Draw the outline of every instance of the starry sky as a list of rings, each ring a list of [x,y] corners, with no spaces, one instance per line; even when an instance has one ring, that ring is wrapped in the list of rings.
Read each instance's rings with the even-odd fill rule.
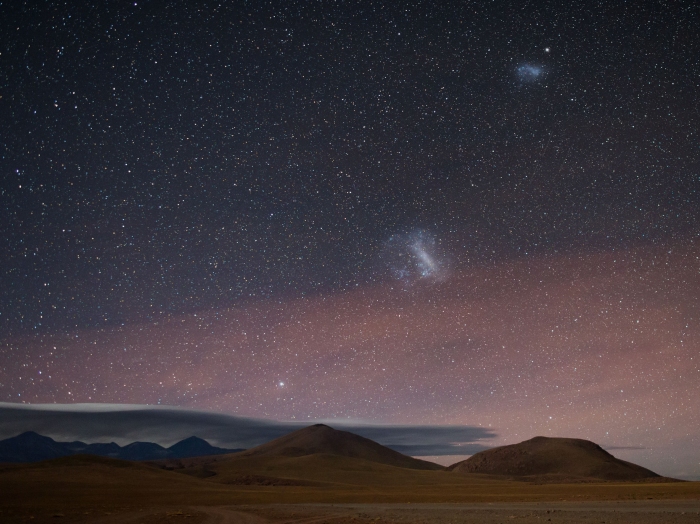
[[[359,420],[377,423],[482,426],[495,434],[493,444],[517,442],[540,434],[588,438],[661,473],[700,478],[700,140],[700,7],[692,2],[521,2],[147,1],[124,2],[0,2],[0,402],[160,404],[277,420]]]

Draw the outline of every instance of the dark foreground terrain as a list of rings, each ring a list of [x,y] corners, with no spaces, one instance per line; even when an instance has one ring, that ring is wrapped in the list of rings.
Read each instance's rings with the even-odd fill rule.
[[[623,523],[653,524],[660,523],[696,523],[700,521],[700,500],[690,501],[587,502],[439,504],[384,504],[269,506],[264,508],[240,508],[273,522],[360,522],[364,521],[403,524],[426,523],[447,524],[452,523],[477,524],[491,524],[515,522],[524,524],[545,523],[598,524],[603,522],[608,524]]]
[[[700,522],[700,482],[594,482],[569,484],[533,483],[501,479],[477,474],[456,474],[450,471],[409,469],[344,457],[319,454],[300,457],[248,457],[244,460],[224,460],[207,466],[220,472],[206,479],[145,464],[85,456],[69,457],[40,463],[0,466],[0,522],[10,524],[27,522],[141,524],[168,522],[207,523],[279,523],[448,522],[490,522],[673,523]]]
[[[590,475],[610,471],[607,465],[601,470],[570,471],[553,462],[555,469],[537,470],[538,475],[502,475],[456,471],[407,457],[367,440],[317,424],[248,451],[234,454],[142,463],[80,454],[31,464],[0,464],[0,524],[49,522],[71,524],[95,522],[109,524],[194,523],[361,523],[376,522],[401,523],[535,523],[700,523],[700,482],[680,482],[653,474],[632,480],[604,480]],[[534,454],[537,464],[543,463],[541,454]],[[616,458],[601,456],[606,464]],[[486,464],[499,464],[491,459]]]
[[[189,506],[177,505],[170,507],[95,510],[76,515],[57,513],[51,515],[27,516],[0,513],[1,522],[77,522],[111,524],[148,524],[163,523],[214,524],[314,524],[328,523],[343,524],[375,523],[400,524],[499,524],[512,522],[526,524],[542,523],[593,524],[677,524],[696,523],[700,521],[700,500],[647,500],[643,501],[607,501],[516,503],[500,502],[496,503],[418,504],[288,504]]]

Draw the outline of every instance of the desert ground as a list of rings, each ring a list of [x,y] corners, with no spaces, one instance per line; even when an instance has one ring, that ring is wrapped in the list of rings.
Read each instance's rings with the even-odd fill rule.
[[[700,482],[684,482],[666,478],[632,464],[621,462],[588,441],[537,438],[517,445],[489,450],[462,465],[479,464],[500,474],[473,472],[466,468],[447,468],[405,456],[362,437],[317,424],[248,450],[233,454],[147,462],[136,462],[86,455],[75,455],[42,462],[0,465],[0,524],[38,522],[125,524],[176,523],[211,524],[240,523],[339,524],[362,523],[561,523],[700,523]]]
[[[410,524],[486,524],[517,523],[620,524],[624,523],[649,524],[679,524],[700,522],[700,500],[686,500],[602,501],[517,503],[499,502],[495,503],[415,504],[282,504],[187,506],[177,504],[171,507],[133,508],[113,508],[83,512],[77,515],[57,512],[38,516],[0,513],[1,522],[76,522],[111,524],[144,524],[165,523],[210,524],[318,524],[325,523],[346,524],[377,523]]]
[[[152,465],[85,456],[71,457],[33,464],[7,465],[0,467],[0,522],[9,524],[26,522],[140,524],[168,522],[199,523],[363,523],[367,522],[416,523],[434,522],[441,523],[553,522],[584,523],[672,523],[700,522],[700,482],[639,482],[633,483],[595,482],[564,484],[522,482],[439,470],[413,470],[344,457],[320,454],[300,457],[253,457],[230,459],[193,460],[178,471]]]

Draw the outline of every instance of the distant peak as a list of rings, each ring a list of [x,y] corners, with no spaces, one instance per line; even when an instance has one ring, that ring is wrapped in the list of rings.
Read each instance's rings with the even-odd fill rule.
[[[49,437],[44,436],[37,433],[33,431],[26,431],[15,437],[16,438],[25,439],[29,438],[33,439],[37,439],[54,440]]]
[[[195,436],[191,436],[187,438],[180,441],[180,443],[187,442],[187,443],[194,442],[205,442],[209,443],[207,441],[199,437]]]

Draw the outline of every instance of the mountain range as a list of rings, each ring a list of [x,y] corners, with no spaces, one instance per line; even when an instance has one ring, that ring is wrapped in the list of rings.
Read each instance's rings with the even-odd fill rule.
[[[193,436],[183,440],[167,448],[151,442],[134,442],[123,447],[113,442],[88,444],[80,441],[66,442],[58,442],[49,437],[44,436],[32,431],[28,431],[16,436],[0,441],[0,463],[18,463],[35,462],[80,454],[86,454],[132,461],[167,459],[176,459],[201,456],[219,455],[243,451],[239,449],[226,449],[213,446],[203,439]]]
[[[316,424],[296,431],[245,451],[224,457],[199,457],[182,460],[170,460],[158,461],[162,467],[224,484],[242,483],[268,485],[287,485],[290,480],[307,482],[323,479],[322,471],[345,471],[347,476],[351,470],[368,471],[388,467],[403,470],[441,471],[449,476],[510,480],[539,483],[566,483],[623,481],[628,482],[667,481],[654,472],[635,464],[618,459],[593,442],[581,439],[538,437],[516,444],[485,450],[446,468],[434,463],[410,457],[365,438],[346,431],[337,430],[322,424]]]
[[[245,477],[245,482],[284,483],[308,469],[313,471],[355,468],[373,468],[372,464],[412,470],[443,471],[461,475],[478,475],[536,482],[631,481],[660,478],[657,474],[643,467],[616,458],[592,442],[581,439],[538,437],[516,444],[488,449],[446,468],[436,464],[408,456],[353,433],[334,429],[324,424],[315,424],[247,450],[219,448],[194,435],[167,448],[151,442],[135,442],[122,447],[114,443],[59,442],[31,431],[0,441],[0,462],[34,462],[76,455],[90,455],[132,461],[151,461],[151,465],[209,479],[215,482],[236,483]],[[280,478],[269,476],[270,471],[282,467]]]
[[[514,445],[491,449],[448,468],[406,456],[363,437],[322,425],[313,425],[238,453],[138,461],[71,453],[90,451],[116,453],[127,448],[163,452],[195,447],[198,454],[217,450],[198,439],[187,439],[186,445],[168,448],[140,443],[123,447],[105,444],[59,443],[31,432],[0,443],[2,453],[13,452],[12,460],[27,460],[68,453],[72,455],[32,463],[0,464],[0,522],[15,523],[60,521],[71,522],[178,522],[187,517],[209,522],[351,522],[360,524],[377,521],[428,522],[508,522],[508,518],[523,518],[522,522],[590,522],[592,513],[600,523],[604,506],[609,509],[604,522],[696,522],[694,501],[700,500],[700,484],[661,477],[642,467],[616,459],[591,441],[539,437]],[[670,504],[680,504],[676,516],[666,514]],[[617,503],[628,503],[629,514],[621,513]],[[459,508],[450,519],[445,513],[447,506]],[[388,504],[397,507],[395,518],[386,513]],[[659,514],[656,519],[646,519],[648,509]],[[336,504],[341,514],[329,513]],[[255,515],[246,513],[245,507],[254,508]],[[313,514],[304,512],[304,507],[313,508]]]

